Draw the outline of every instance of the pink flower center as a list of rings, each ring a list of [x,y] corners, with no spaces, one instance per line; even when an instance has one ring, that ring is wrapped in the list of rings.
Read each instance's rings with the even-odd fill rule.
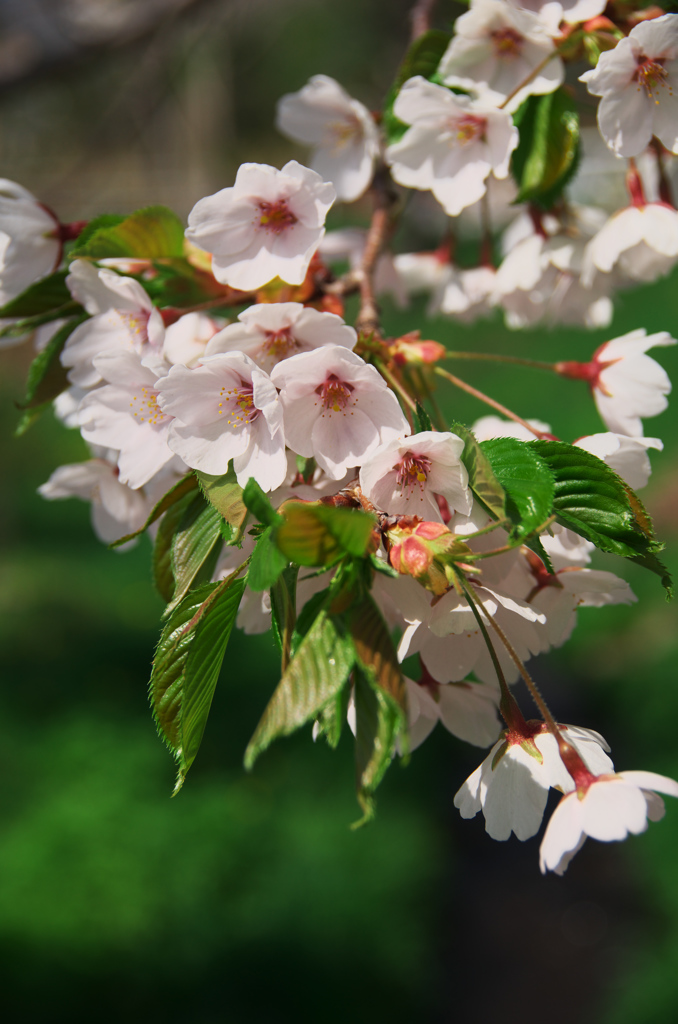
[[[280,234],[297,223],[297,218],[289,208],[286,200],[281,199],[272,203],[262,200],[257,203],[260,212],[259,221],[260,227],[275,234]]]
[[[241,379],[241,387],[228,389],[225,384],[219,391],[218,415],[227,414],[227,425],[238,428],[249,424],[255,420],[259,414],[259,410],[254,404],[252,384]]]
[[[462,117],[456,118],[451,118],[449,122],[449,127],[457,143],[463,146],[475,140],[484,136],[486,128],[486,119],[473,115],[463,115]]]
[[[325,409],[336,412],[340,412],[344,409],[351,398],[354,388],[351,384],[339,380],[335,374],[330,374],[327,378],[324,383],[315,388],[315,393],[321,397]]]
[[[524,37],[514,29],[510,27],[505,27],[491,32],[491,37],[494,47],[496,56],[514,58],[520,56],[524,42]]]
[[[423,492],[431,466],[431,460],[424,456],[415,454],[408,450],[393,468],[397,471],[396,482],[402,494],[407,492],[408,497],[417,486]]]
[[[122,311],[118,309],[118,313],[128,331],[132,336],[135,345],[140,346],[148,343],[148,326],[149,314],[141,311],[137,312]]]
[[[297,341],[292,334],[290,327],[274,331],[265,331],[266,339],[263,346],[266,354],[277,359],[281,359],[287,356],[291,350],[296,349],[298,345]]]
[[[159,425],[170,417],[163,412],[160,408],[157,401],[157,391],[146,386],[140,386],[138,393],[134,395],[130,403],[130,407],[133,416],[139,424],[147,423],[153,426]]]
[[[658,89],[666,87],[668,76],[668,72],[663,66],[660,60],[653,60],[646,58],[640,61],[633,75],[633,79],[637,84],[637,91],[644,89],[649,98],[655,97],[655,103],[659,104]],[[669,95],[672,95],[672,88],[669,84]]]

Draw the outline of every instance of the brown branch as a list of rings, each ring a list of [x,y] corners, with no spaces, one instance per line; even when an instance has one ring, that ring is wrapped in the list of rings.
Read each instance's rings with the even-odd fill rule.
[[[430,29],[431,16],[436,0],[417,0],[410,13],[411,27],[411,42],[415,41]]]
[[[383,166],[377,169],[371,191],[374,197],[374,209],[370,226],[368,231],[360,269],[360,308],[355,326],[358,331],[367,334],[374,334],[381,338],[379,311],[374,291],[374,278],[378,259],[391,230],[392,224],[391,214],[398,197],[393,187],[387,167]]]

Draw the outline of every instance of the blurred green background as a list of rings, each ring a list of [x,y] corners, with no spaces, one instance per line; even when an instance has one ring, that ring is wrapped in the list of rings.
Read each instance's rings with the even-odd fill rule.
[[[3,353],[0,413],[0,665],[0,986],[6,1020],[26,1022],[134,1021],[245,1022],[483,1022],[547,1013],[550,1023],[657,1024],[675,1020],[678,1003],[678,806],[644,836],[620,845],[587,843],[563,879],[538,874],[537,842],[497,844],[485,835],[482,821],[462,822],[451,804],[456,790],[483,755],[438,729],[404,769],[394,764],[379,792],[377,822],[356,833],[351,744],[346,736],[335,753],[311,742],[310,730],[275,745],[247,776],[241,754],[278,676],[271,638],[234,635],[201,752],[181,795],[172,801],[172,759],[157,738],[146,702],[146,684],[163,606],[150,587],[148,542],[125,554],[109,552],[93,538],[85,504],[42,502],[35,491],[57,465],[84,457],[82,441],[46,416],[22,439],[11,437],[30,353],[26,346]],[[242,159],[277,163],[302,154],[272,128],[276,99],[318,73],[331,74],[360,99],[377,107],[407,42],[407,3],[398,0],[329,4],[309,0],[0,2],[0,175],[20,181],[67,220],[164,201],[184,216],[199,197],[230,183]],[[629,579],[641,602],[636,607],[583,610],[573,643],[534,664],[534,671],[559,719],[600,729],[610,742],[618,768],[646,768],[678,777],[676,618],[656,579],[609,557],[599,563]],[[451,346],[552,358],[586,358],[604,340],[635,327],[678,332],[678,275],[620,297],[614,324],[606,333],[541,329],[515,336],[497,320],[471,328],[438,319],[423,332]],[[546,419],[565,440],[602,427],[584,387],[532,371],[468,366],[463,375],[524,415]],[[676,405],[645,426],[667,442],[644,498],[668,547],[667,561],[676,572]],[[485,411],[466,396],[446,392],[439,397],[449,415],[470,422]],[[399,313],[385,304],[384,326],[393,335],[421,326],[420,306]],[[676,377],[676,349],[660,349],[659,360]]]

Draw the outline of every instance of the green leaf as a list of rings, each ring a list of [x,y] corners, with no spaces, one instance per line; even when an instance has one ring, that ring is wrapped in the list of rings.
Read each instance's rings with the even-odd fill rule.
[[[666,577],[667,571],[656,556],[663,546],[655,538],[650,519],[639,498],[617,474],[600,459],[579,447],[560,442],[538,440],[528,444],[550,468],[555,480],[555,496],[553,504],[559,523],[591,541],[603,551],[631,558],[662,577]]]
[[[288,559],[278,548],[275,542],[274,528],[269,526],[264,531],[258,539],[251,558],[248,579],[248,584],[253,591],[264,591],[272,587],[288,564]]]
[[[143,526],[137,530],[111,543],[108,547],[115,548],[126,543],[142,534],[164,513],[173,505],[187,494],[197,489],[198,483],[195,472],[191,471],[183,477],[155,504]]]
[[[223,659],[245,586],[245,580],[231,577],[220,583],[211,583],[189,593],[175,609],[164,627],[155,657],[149,688],[150,699],[159,733],[166,741],[178,763],[178,776],[174,793],[180,789],[199,749]]]
[[[396,740],[401,727],[401,719],[397,709],[393,704],[365,673],[356,668],[354,675],[354,699],[356,718],[355,752],[356,774],[356,790],[359,803],[363,811],[363,818],[351,825],[355,830],[373,819],[375,812],[374,792],[382,779],[394,756]]]
[[[297,617],[291,640],[291,653],[294,657],[299,646],[323,608],[329,605],[331,596],[331,589],[328,587],[313,595],[306,603]]]
[[[72,255],[76,249],[82,249],[97,232],[102,229],[115,227],[126,219],[124,215],[116,214],[103,214],[89,221],[75,241],[70,253]]]
[[[512,173],[519,190],[515,203],[533,201],[546,208],[552,206],[576,171],[579,158],[579,123],[576,103],[563,86],[547,95],[530,96],[514,114],[514,122],[520,131],[520,142],[512,157]]]
[[[19,295],[0,308],[0,317],[30,317],[59,308],[72,301],[71,295],[65,283],[67,271],[60,270],[32,284]]]
[[[178,217],[168,208],[161,206],[152,206],[140,210],[114,224],[103,225],[90,232],[84,240],[79,239],[69,255],[71,259],[82,257],[97,259],[116,257],[135,257],[149,259],[169,257],[179,257],[183,256],[184,226]]]
[[[0,338],[21,338],[33,332],[39,327],[54,320],[82,314],[82,308],[76,301],[69,301],[61,306],[43,313],[19,319],[0,328]]]
[[[432,431],[432,425],[431,420],[427,412],[418,400],[416,403],[416,410],[414,414],[415,426],[415,431],[419,432]]]
[[[380,689],[399,711],[402,727],[407,722],[407,694],[405,682],[389,630],[376,603],[370,594],[365,594],[361,599],[353,602],[348,610],[347,619],[358,659],[362,667],[374,685]]]
[[[475,494],[492,515],[499,519],[506,517],[505,505],[506,497],[505,492],[495,475],[488,459],[472,432],[462,424],[454,422],[450,425],[450,431],[454,433],[464,441],[465,445],[461,458],[467,470],[469,478],[469,485]]]
[[[546,521],[552,513],[555,490],[553,475],[547,466],[526,442],[509,437],[492,439],[481,443],[481,448],[488,459],[493,472],[506,494],[505,509],[513,524],[512,537],[522,540]]]
[[[196,476],[205,497],[215,507],[222,517],[226,528],[222,528],[223,539],[229,544],[239,544],[243,533],[248,511],[243,501],[243,491],[237,482],[234,470],[231,464],[227,473],[222,476],[213,476],[197,471]]]
[[[301,643],[269,702],[245,753],[245,767],[250,769],[259,755],[279,736],[288,735],[319,714],[331,702],[336,698],[347,681],[355,660],[354,647],[340,619],[322,609]]]
[[[271,604],[272,632],[281,653],[282,671],[284,672],[291,658],[291,645],[296,619],[296,590],[299,566],[288,566],[271,588]]]
[[[283,523],[283,518],[273,507],[268,498],[254,478],[250,478],[247,483],[242,493],[242,500],[249,511],[253,514],[257,521],[267,526],[275,526]]]
[[[187,510],[191,505],[195,497],[195,490],[191,489],[168,507],[161,519],[155,540],[152,560],[153,576],[156,587],[161,596],[167,603],[171,602],[175,591],[175,582],[172,567],[172,546],[175,534]]]
[[[169,614],[194,584],[208,581],[213,574],[223,543],[221,532],[221,518],[217,510],[210,504],[206,504],[202,493],[196,492],[187,506],[175,532],[171,545],[171,570],[176,584],[172,600],[165,614]]]
[[[216,281],[212,274],[196,267],[183,257],[166,257],[153,261],[154,275],[149,279],[143,279],[143,286],[155,304],[164,307],[170,306],[176,308],[191,307],[223,297],[225,306],[228,306],[229,298],[233,294],[232,290]],[[214,304],[211,309],[216,312],[220,308]]]
[[[68,387],[67,370],[61,365],[60,356],[69,337],[78,325],[85,320],[87,316],[82,316],[63,325],[50,340],[46,346],[33,360],[28,372],[25,399],[18,406],[23,409],[36,409],[41,406],[45,407]]]
[[[419,36],[411,45],[399,68],[392,86],[386,97],[382,121],[388,145],[398,141],[408,129],[408,125],[399,120],[393,113],[393,107],[398,94],[403,84],[409,79],[419,75],[428,79],[434,75],[451,38],[450,34],[440,30],[432,29]]]
[[[305,566],[323,566],[332,564],[336,559],[346,554],[363,558],[370,545],[375,518],[359,509],[338,508],[328,505],[290,501],[281,508],[285,519],[276,532],[276,544],[289,560]]]

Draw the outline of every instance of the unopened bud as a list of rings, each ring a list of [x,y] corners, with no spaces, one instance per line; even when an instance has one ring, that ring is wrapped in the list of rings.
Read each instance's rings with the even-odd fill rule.
[[[432,364],[443,358],[446,353],[445,347],[439,343],[431,340],[420,340],[420,331],[413,331],[398,338],[390,345],[390,353],[396,365],[415,364]]]
[[[389,554],[389,560],[394,569],[402,574],[410,575],[422,585],[437,595],[445,593],[454,582],[454,563],[469,553],[469,548],[455,537],[443,523],[417,520],[419,518],[402,516],[396,525],[387,531],[385,538]]]

